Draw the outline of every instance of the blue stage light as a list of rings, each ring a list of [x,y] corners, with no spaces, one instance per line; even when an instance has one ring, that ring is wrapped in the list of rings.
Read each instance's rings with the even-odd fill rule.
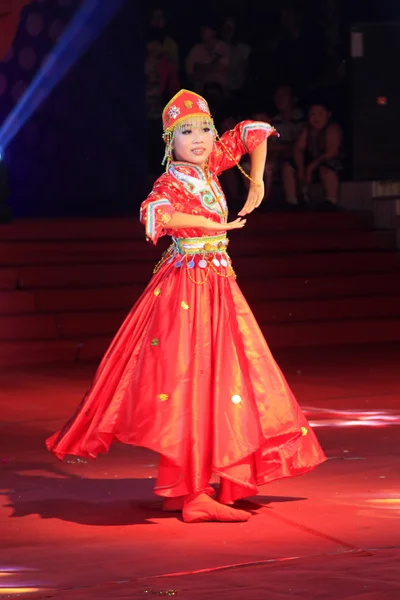
[[[59,41],[50,53],[23,96],[6,119],[0,129],[0,144],[2,154],[22,127],[68,71],[77,61],[104,29],[109,22],[123,6],[127,0],[85,0],[69,24]]]

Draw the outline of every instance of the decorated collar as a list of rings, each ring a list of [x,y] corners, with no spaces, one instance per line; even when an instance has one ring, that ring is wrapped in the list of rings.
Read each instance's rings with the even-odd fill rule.
[[[180,161],[177,161],[172,163],[170,167],[170,171],[173,171],[175,175],[176,173],[188,176],[205,181],[207,181],[206,173],[201,167],[192,163]]]
[[[174,162],[169,169],[169,173],[179,181],[183,183],[186,188],[192,193],[196,194],[205,191],[208,187],[210,182],[209,182],[203,169],[199,166],[183,162]]]

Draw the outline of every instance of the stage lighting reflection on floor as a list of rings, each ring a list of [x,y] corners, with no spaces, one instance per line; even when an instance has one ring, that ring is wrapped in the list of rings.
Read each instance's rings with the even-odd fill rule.
[[[0,586],[0,598],[9,596],[25,594],[39,592],[41,588],[36,588],[22,587],[20,588],[16,587],[8,588],[4,587],[4,588]]]
[[[0,575],[8,575],[16,573],[21,573],[21,572],[25,573],[30,572],[36,572],[36,569],[29,568],[25,567],[16,567],[0,565]]]
[[[371,504],[375,506],[387,509],[391,509],[400,510],[400,497],[385,497],[383,498],[378,498],[368,499],[364,501],[368,504]]]
[[[0,599],[6,597],[19,596],[25,594],[29,594],[41,591],[44,591],[44,588],[38,587],[37,583],[29,582],[24,582],[25,586],[21,580],[24,574],[30,574],[37,570],[24,567],[6,566],[0,566]],[[17,575],[19,580],[16,581]]]
[[[307,407],[303,407],[303,411],[309,421],[311,426],[315,428],[322,427],[337,427],[341,428],[350,427],[372,427],[379,428],[397,425],[400,425],[400,414],[396,411],[389,410],[369,411],[353,409],[345,410],[339,410],[323,408]]]
[[[330,503],[355,507],[365,515],[369,515],[375,518],[400,518],[400,494],[388,490],[380,493],[375,492],[367,493],[340,494],[330,497]]]

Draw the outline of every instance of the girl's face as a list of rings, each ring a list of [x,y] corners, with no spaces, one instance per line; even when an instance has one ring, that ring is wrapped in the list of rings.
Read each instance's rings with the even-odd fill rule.
[[[214,141],[213,131],[210,123],[192,122],[185,123],[175,131],[173,144],[173,149],[176,160],[195,164],[203,167],[212,150]]]

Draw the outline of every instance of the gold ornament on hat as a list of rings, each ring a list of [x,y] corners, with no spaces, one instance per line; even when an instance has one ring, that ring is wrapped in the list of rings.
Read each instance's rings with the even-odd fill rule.
[[[197,93],[184,89],[182,89],[170,100],[164,108],[162,115],[163,127],[163,139],[166,145],[162,165],[165,165],[167,173],[173,158],[173,146],[174,136],[177,128],[181,129],[190,119],[190,123],[197,123],[201,126],[206,122],[212,130],[214,139],[219,141],[222,147],[229,157],[235,162],[237,167],[244,177],[260,188],[261,184],[250,177],[232,155],[221,139],[215,127],[209,108],[207,101]]]

